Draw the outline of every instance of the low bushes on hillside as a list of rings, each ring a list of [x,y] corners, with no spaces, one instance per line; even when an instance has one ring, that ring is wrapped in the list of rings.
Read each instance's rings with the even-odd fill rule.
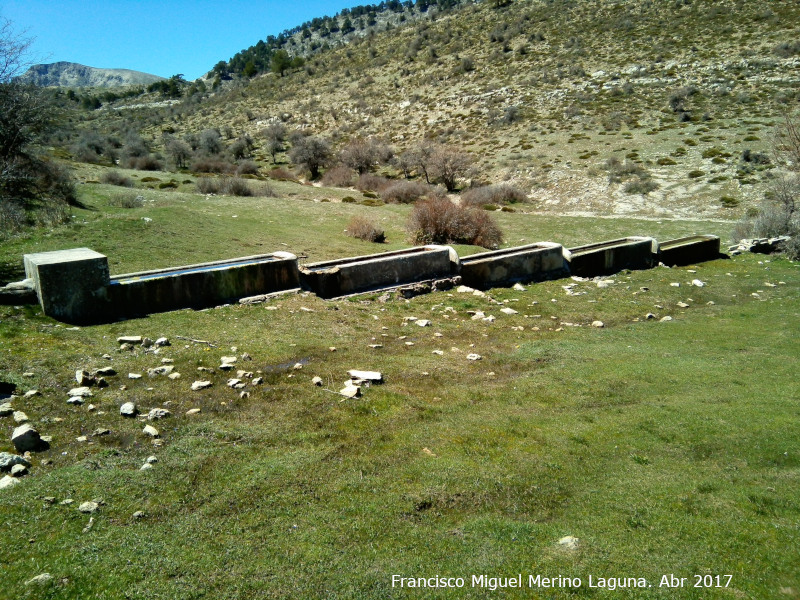
[[[124,187],[133,187],[134,183],[132,179],[116,171],[110,171],[103,174],[101,181],[107,184]]]
[[[385,241],[385,232],[372,220],[362,216],[355,216],[349,222],[345,230],[349,236],[366,241],[377,243],[381,243]]]
[[[253,185],[245,179],[238,177],[225,177],[221,178],[205,177],[200,177],[195,184],[198,192],[204,194],[218,194],[245,197],[278,197],[278,195],[272,186],[268,184],[259,184]]]
[[[352,169],[344,165],[340,165],[327,170],[322,177],[322,184],[329,187],[340,187],[344,188],[349,187],[353,184],[354,174]]]
[[[388,178],[368,173],[360,175],[355,185],[356,189],[363,191],[369,191],[381,193],[390,186],[393,182]]]
[[[426,185],[418,182],[402,180],[391,184],[382,191],[381,196],[384,201],[390,203],[410,203],[414,202],[428,194],[431,190],[431,186]]]
[[[192,163],[191,170],[196,173],[211,173],[224,174],[234,172],[236,167],[226,161],[215,158],[199,158]]]
[[[476,245],[488,248],[497,248],[502,242],[502,232],[489,214],[482,210],[455,204],[445,197],[432,197],[416,203],[410,216],[407,227],[413,242],[418,244],[437,243],[454,243]]]
[[[517,187],[510,184],[498,184],[479,187],[468,190],[461,195],[462,203],[468,206],[483,207],[487,205],[500,205],[517,203],[526,201],[527,197],[523,191]]]

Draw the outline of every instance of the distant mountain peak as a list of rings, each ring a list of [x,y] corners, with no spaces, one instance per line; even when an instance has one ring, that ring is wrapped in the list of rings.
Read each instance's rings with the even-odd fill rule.
[[[61,61],[54,63],[33,65],[18,79],[21,81],[45,87],[119,87],[131,85],[145,85],[165,79],[163,77],[127,69],[112,69],[96,68],[70,62]]]

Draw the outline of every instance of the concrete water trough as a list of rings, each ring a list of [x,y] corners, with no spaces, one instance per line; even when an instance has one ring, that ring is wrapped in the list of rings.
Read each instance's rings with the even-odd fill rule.
[[[302,287],[313,292],[323,298],[333,298],[406,284],[454,276],[458,271],[459,258],[454,249],[448,246],[428,245],[398,251],[312,263],[300,266],[300,279]]]
[[[695,235],[672,240],[661,243],[659,249],[658,260],[668,266],[680,266],[720,258],[720,237],[713,235]]]
[[[563,255],[563,248],[561,244],[550,242],[538,242],[533,244],[476,254],[461,259],[460,273],[464,284],[473,288],[484,289],[509,285],[518,282],[539,281],[564,277],[568,272]]]
[[[204,308],[238,300],[243,297],[282,291],[300,287],[296,256],[285,251],[270,254],[266,254],[178,267],[119,275],[112,278],[107,289],[107,297],[114,312],[119,316],[129,316],[187,308]]]
[[[638,237],[634,236],[596,243],[577,247],[564,250],[564,258],[568,264],[571,275],[586,277],[591,277],[615,273],[625,269],[646,269],[653,266],[655,257],[658,253],[658,242],[650,237]]]

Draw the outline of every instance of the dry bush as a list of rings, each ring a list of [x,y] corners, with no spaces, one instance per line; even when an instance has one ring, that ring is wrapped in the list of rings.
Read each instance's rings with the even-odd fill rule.
[[[144,197],[134,192],[120,192],[111,196],[109,203],[111,206],[123,208],[139,208],[143,206],[144,201]]]
[[[386,202],[391,203],[412,203],[423,197],[431,191],[431,187],[421,183],[410,181],[398,181],[385,188],[381,195],[382,199]]]
[[[392,180],[381,176],[366,173],[361,175],[355,185],[356,189],[362,191],[371,191],[381,193],[392,184]]]
[[[374,166],[378,164],[386,164],[393,157],[393,151],[390,146],[383,142],[372,138],[365,139],[359,138],[352,141],[344,148],[340,151],[339,159],[343,164],[355,170],[360,174],[367,172]]]
[[[510,184],[498,184],[496,185],[489,185],[471,189],[463,193],[461,197],[462,203],[468,206],[478,207],[482,207],[486,205],[501,205],[527,201],[527,197],[523,191],[517,187]]]
[[[335,187],[346,188],[352,186],[353,182],[354,174],[352,169],[344,165],[340,165],[332,168],[325,172],[322,178],[323,185],[330,187]]]
[[[216,179],[208,177],[202,177],[197,179],[196,183],[196,187],[198,192],[204,194],[218,194],[220,191],[220,183]]]
[[[163,170],[164,166],[162,162],[158,158],[153,155],[147,154],[149,155],[135,157],[131,156],[125,160],[125,164],[126,168],[147,171],[154,171]]]
[[[192,163],[191,170],[196,173],[212,173],[225,174],[235,172],[235,167],[229,163],[225,161],[213,158],[199,158]]]
[[[132,179],[122,174],[117,171],[109,171],[104,174],[101,178],[102,182],[107,184],[119,186],[124,187],[133,187],[134,183]]]
[[[250,160],[246,160],[239,164],[236,170],[236,175],[258,175],[259,171],[259,167],[258,164]]]
[[[295,174],[285,168],[281,167],[277,167],[272,169],[268,174],[269,178],[281,181],[288,181],[297,182],[298,180]]]
[[[497,248],[502,242],[502,232],[489,214],[482,210],[454,204],[448,198],[439,196],[426,199],[416,203],[410,216],[407,227],[413,242],[418,244],[437,243],[454,243],[476,245],[488,248]]]
[[[221,193],[228,195],[246,197],[254,196],[256,194],[247,181],[238,177],[232,177],[224,179],[221,186]]]
[[[21,204],[11,201],[3,200],[0,204],[0,238],[21,231],[27,224],[27,216]]]
[[[366,241],[378,243],[383,243],[385,240],[385,231],[372,221],[372,220],[362,216],[354,216],[347,225],[345,231],[349,236]]]

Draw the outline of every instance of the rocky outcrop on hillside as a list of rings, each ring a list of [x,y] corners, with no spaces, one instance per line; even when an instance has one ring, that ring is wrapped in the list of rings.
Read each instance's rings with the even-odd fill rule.
[[[105,69],[91,67],[69,62],[55,62],[57,63],[33,65],[18,80],[45,87],[118,87],[132,85],[146,85],[164,79],[163,77],[126,69]]]

